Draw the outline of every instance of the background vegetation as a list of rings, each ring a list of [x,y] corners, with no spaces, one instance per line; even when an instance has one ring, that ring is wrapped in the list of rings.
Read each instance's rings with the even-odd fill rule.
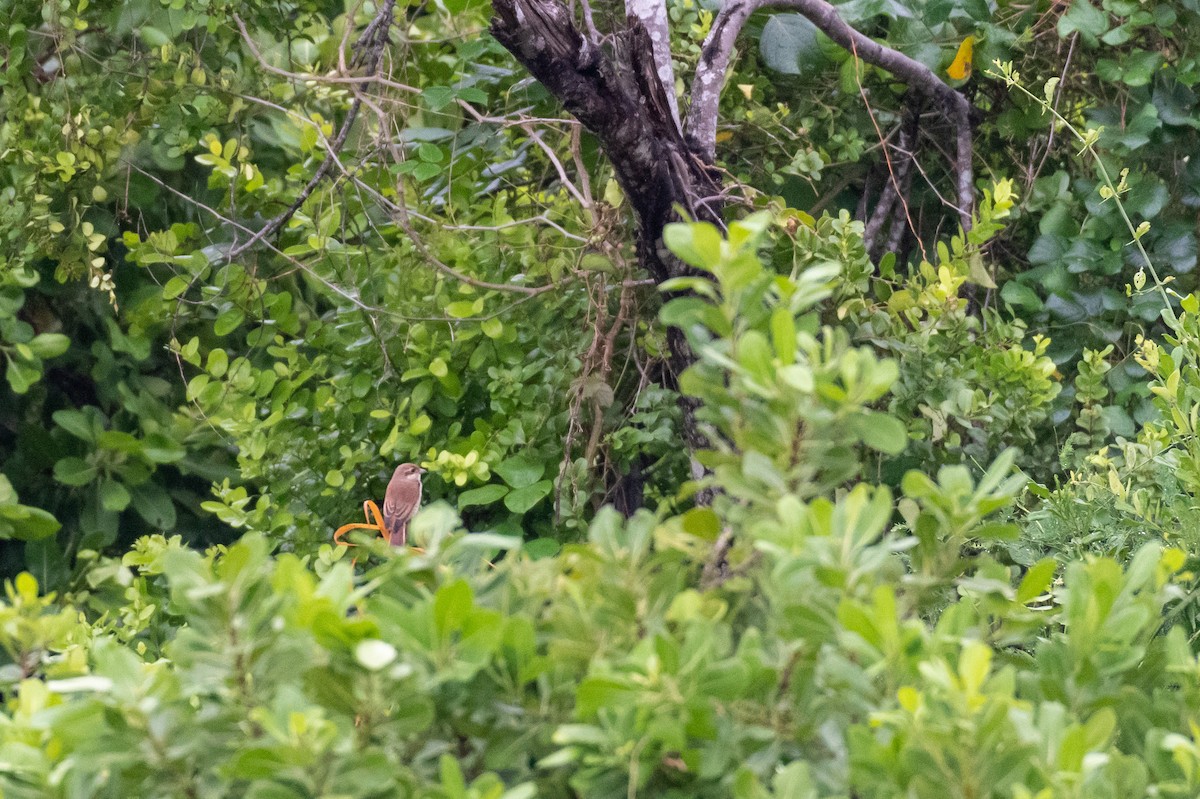
[[[509,49],[501,3],[0,0],[0,577],[0,794],[6,797],[852,797],[1194,797],[1200,790],[1200,626],[1194,570],[1200,550],[1200,304],[1196,292],[1200,9],[1194,1],[849,0],[830,8],[857,32],[938,78],[925,88],[820,27],[820,2],[667,2],[672,98],[665,95],[644,30],[608,1],[566,12],[646,110],[685,120],[722,29],[736,47],[714,117],[712,164],[697,146],[674,177],[692,182],[651,216],[639,178],[582,106]],[[429,468],[413,552],[331,547],[333,529],[356,518],[403,460]],[[947,92],[969,106],[969,126],[948,110]],[[970,140],[964,205],[961,135]],[[677,127],[653,139],[686,147]]]

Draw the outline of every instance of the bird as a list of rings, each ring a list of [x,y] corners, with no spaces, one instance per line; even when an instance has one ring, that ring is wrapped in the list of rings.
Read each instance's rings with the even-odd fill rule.
[[[422,494],[421,476],[426,470],[412,463],[403,463],[396,468],[386,490],[383,506],[383,518],[390,544],[394,546],[404,546],[407,540],[408,524],[419,508]]]

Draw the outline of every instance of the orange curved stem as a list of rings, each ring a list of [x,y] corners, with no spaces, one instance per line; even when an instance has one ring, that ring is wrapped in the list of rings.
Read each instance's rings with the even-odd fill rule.
[[[353,547],[358,545],[342,540],[342,536],[354,530],[361,529],[369,529],[378,531],[381,537],[388,538],[387,530],[380,510],[375,502],[367,500],[363,505],[366,523],[354,523],[343,525],[336,530],[333,536],[335,544],[349,547]]]
[[[341,540],[341,537],[351,531],[358,529],[370,529],[375,530],[379,529],[374,524],[352,523],[338,528],[334,534],[333,539],[336,544],[349,547],[357,546],[357,544]]]
[[[388,537],[382,514],[378,506],[371,500],[364,501],[364,513],[369,523],[374,515],[375,525],[381,532],[384,537]]]

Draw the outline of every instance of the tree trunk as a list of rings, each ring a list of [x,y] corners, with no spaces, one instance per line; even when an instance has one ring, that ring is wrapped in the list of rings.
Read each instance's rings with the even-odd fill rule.
[[[617,34],[623,41],[620,50],[629,54],[629,65],[617,64],[593,41],[577,29],[569,9],[557,0],[493,0],[492,33],[599,141],[638,220],[637,252],[640,264],[658,283],[695,272],[665,249],[661,236],[667,223],[679,220],[678,207],[694,220],[708,221],[723,229],[721,184],[714,170],[691,153],[681,134],[678,118],[655,65],[653,44],[640,18],[629,16],[627,29]],[[695,402],[681,395],[684,442],[693,456],[693,476],[703,475],[693,454],[709,445],[695,419]],[[669,373],[675,378],[696,359],[681,331],[668,330]]]

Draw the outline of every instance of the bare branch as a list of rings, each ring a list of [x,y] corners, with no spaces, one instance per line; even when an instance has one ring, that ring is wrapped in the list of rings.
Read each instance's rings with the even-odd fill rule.
[[[703,44],[691,87],[691,101],[685,135],[689,148],[707,163],[715,162],[715,144],[720,94],[723,88],[735,42],[745,23],[754,12],[767,5],[766,0],[731,0],[724,4],[714,21]]]
[[[379,307],[366,305],[354,294],[323,277],[309,266],[298,259],[281,251],[270,242],[266,242],[266,246],[297,269],[304,272],[334,293],[348,301],[360,310],[368,314],[388,313],[401,318],[411,318]],[[122,159],[122,163],[185,202],[208,213],[229,228],[235,228],[242,232],[253,235],[254,231],[242,224],[222,214],[213,208],[169,185],[156,176],[130,161]]]
[[[755,12],[766,7],[790,9],[799,13],[837,44],[864,61],[888,72],[906,84],[916,93],[936,99],[949,119],[957,126],[956,155],[953,161],[957,178],[956,185],[963,228],[969,231],[973,204],[972,140],[970,122],[970,105],[964,96],[943,81],[925,65],[862,34],[843,20],[834,6],[825,0],[729,0],[719,13],[703,45],[692,88],[692,101],[686,133],[689,148],[708,164],[715,160],[715,139],[719,99],[734,44],[745,22]]]
[[[916,158],[915,152],[919,129],[919,107],[911,106],[906,108],[900,130],[897,149],[903,157],[898,166],[894,164],[887,145],[883,151],[888,170],[888,177],[875,210],[865,225],[863,239],[868,252],[874,260],[880,255],[877,239],[885,221],[891,219],[894,203],[901,205],[905,223],[913,227],[904,189],[910,176],[912,165]]]
[[[340,128],[329,146],[327,155],[308,182],[289,206],[245,242],[229,252],[228,259],[233,261],[248,251],[260,241],[277,233],[303,205],[334,166],[357,117],[363,101],[362,95],[356,92]],[[363,70],[370,76],[376,76],[387,40],[396,0],[385,0],[381,7],[356,44],[356,49],[361,48]],[[243,21],[235,14],[234,19],[242,34],[257,58],[262,59],[253,44]]]
[[[543,141],[540,133],[534,130],[532,125],[523,125],[522,128],[531,140],[541,149],[555,169],[563,186],[580,204],[585,209],[591,210],[593,204],[590,198],[583,195],[578,187],[568,178],[565,167],[553,149]]]
[[[700,583],[701,590],[710,590],[721,586],[731,575],[728,560],[728,556],[734,544],[734,537],[732,529],[727,526],[721,531],[703,568]]]

